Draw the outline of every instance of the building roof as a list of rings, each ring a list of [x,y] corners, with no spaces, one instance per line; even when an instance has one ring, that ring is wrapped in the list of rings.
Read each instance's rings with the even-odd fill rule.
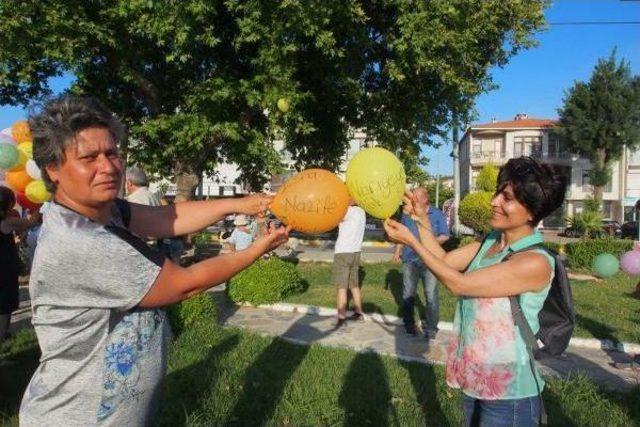
[[[471,131],[502,131],[522,129],[547,129],[552,127],[558,123],[558,121],[553,119],[542,119],[530,118],[524,113],[520,113],[515,116],[514,120],[506,121],[495,121],[487,123],[472,125],[467,128],[459,141],[459,143],[463,141]]]
[[[554,126],[557,122],[556,120],[548,119],[542,119],[526,118],[528,119],[523,119],[507,121],[499,121],[488,123],[474,125],[470,126],[470,129],[507,129],[530,128],[546,128]]]

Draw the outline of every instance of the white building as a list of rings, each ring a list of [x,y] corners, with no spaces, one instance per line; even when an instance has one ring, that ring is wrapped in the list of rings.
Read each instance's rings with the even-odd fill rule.
[[[590,161],[567,151],[562,140],[550,132],[556,121],[549,119],[533,119],[524,114],[519,114],[512,120],[473,125],[468,128],[460,141],[459,151],[460,159],[460,181],[461,197],[475,190],[475,180],[479,172],[484,165],[491,163],[499,167],[509,159],[523,156],[530,156],[544,162],[559,166],[569,179],[569,185],[564,205],[543,221],[543,226],[552,228],[564,226],[564,217],[582,211],[585,200],[593,195],[592,188],[589,183]],[[632,206],[640,195],[640,153],[633,156],[625,154],[621,160],[613,164],[611,181],[605,188],[603,194],[603,207],[604,216],[622,222],[629,206]]]
[[[367,142],[365,133],[360,131],[355,131],[349,141],[349,145],[341,160],[338,170],[334,172],[344,181],[346,178],[346,170],[349,162],[359,150],[368,146],[374,146],[377,144],[371,141]],[[294,162],[289,152],[284,147],[284,142],[280,140],[274,142],[274,147],[279,153],[287,171],[281,175],[274,175],[268,185],[271,191],[277,191],[284,182],[296,173],[294,166]]]
[[[201,185],[196,190],[196,194],[206,197],[226,197],[247,194],[248,191],[243,184],[237,181],[240,176],[240,172],[236,164],[230,163],[221,163],[216,169],[214,175],[210,176],[204,175]],[[296,173],[293,160],[290,153],[284,147],[284,141],[277,139],[274,143],[274,147],[279,153],[287,171],[281,175],[274,175],[266,185],[264,190],[277,191],[284,182]],[[366,134],[357,130],[350,138],[347,150],[341,161],[337,174],[344,180],[347,166],[349,162],[358,151],[367,145],[366,140]],[[165,180],[160,183],[152,183],[150,187],[151,191],[160,191],[163,186],[167,187],[166,194],[170,196],[175,195],[176,189],[175,184]],[[375,143],[369,142],[368,146],[375,146]]]

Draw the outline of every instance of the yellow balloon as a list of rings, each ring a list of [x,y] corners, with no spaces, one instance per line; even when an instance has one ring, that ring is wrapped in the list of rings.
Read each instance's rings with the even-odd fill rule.
[[[358,205],[371,215],[381,219],[389,218],[400,206],[404,194],[406,183],[406,177],[403,165],[397,157],[388,150],[378,147],[363,149],[355,155],[349,163],[346,174],[346,182],[349,192]]]
[[[48,192],[44,183],[42,180],[35,180],[26,185],[25,194],[28,200],[34,203],[40,204],[50,200],[51,194]]]
[[[23,153],[28,159],[32,158],[33,152],[33,147],[32,142],[28,141],[29,142],[24,142],[20,143],[17,147],[19,151],[23,152]]]

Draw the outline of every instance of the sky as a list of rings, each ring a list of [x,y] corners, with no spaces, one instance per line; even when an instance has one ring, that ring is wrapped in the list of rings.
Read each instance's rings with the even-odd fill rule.
[[[640,74],[640,24],[592,25],[558,25],[559,23],[578,22],[601,22],[640,21],[640,0],[555,0],[546,11],[547,20],[550,24],[548,28],[535,36],[539,46],[521,52],[502,68],[496,68],[491,72],[498,88],[479,97],[476,106],[478,118],[477,123],[489,122],[493,117],[499,121],[512,120],[516,113],[524,112],[535,118],[557,118],[557,109],[561,107],[564,94],[575,82],[588,80],[599,58],[609,57],[613,49],[617,48],[617,57],[629,61],[633,74]],[[430,160],[426,171],[431,174],[452,175],[451,143],[442,145],[439,149],[425,148],[422,153]],[[19,107],[0,106],[0,130],[8,127],[15,121],[26,118],[28,111]],[[57,93],[68,87],[74,78],[68,75],[51,80],[51,88]]]
[[[556,25],[552,23],[607,21],[631,21],[640,22],[640,1],[602,0],[555,0],[545,12],[549,27],[537,35],[538,45],[513,57],[505,67],[493,69],[492,75],[499,88],[480,96],[476,105],[478,120],[473,123],[485,123],[494,118],[499,121],[512,120],[516,113],[527,113],[529,117],[554,119],[558,117],[557,111],[562,105],[565,92],[577,81],[588,81],[599,58],[608,58],[613,49],[617,47],[617,58],[629,61],[633,74],[640,74],[640,24],[628,25]],[[438,149],[429,148],[422,151],[430,161],[427,170],[430,174],[453,175],[450,142]]]

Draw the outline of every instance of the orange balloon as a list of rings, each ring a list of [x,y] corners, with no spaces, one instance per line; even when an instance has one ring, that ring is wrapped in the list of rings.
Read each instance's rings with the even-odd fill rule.
[[[319,169],[308,169],[294,176],[284,183],[277,193],[271,205],[271,212],[285,224],[300,232],[312,234],[326,232],[336,227],[344,217],[348,208],[350,197],[346,186],[343,181],[330,171]]]
[[[8,186],[12,189],[17,192],[24,192],[26,187],[33,179],[28,175],[24,169],[23,170],[13,171],[7,171],[5,174],[5,180]]]
[[[28,125],[27,121],[22,120],[14,123],[11,129],[12,135],[15,140],[19,143],[28,142],[32,140],[30,129]]]

